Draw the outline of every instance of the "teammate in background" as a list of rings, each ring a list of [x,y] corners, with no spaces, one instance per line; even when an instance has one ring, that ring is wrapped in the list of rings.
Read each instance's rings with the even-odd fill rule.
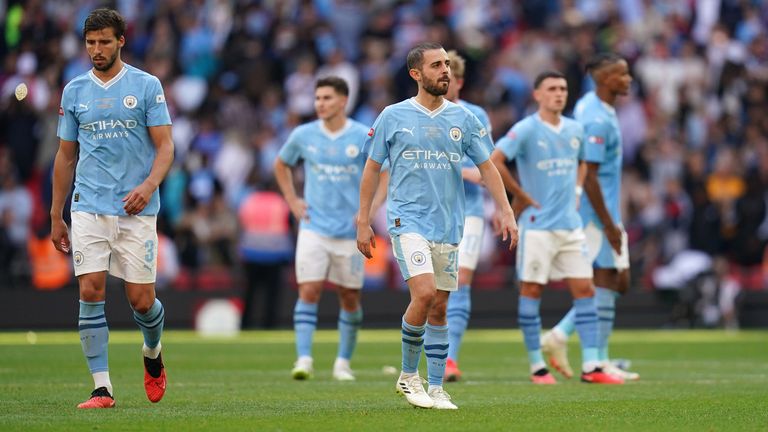
[[[174,150],[171,132],[171,121],[160,80],[121,61],[121,49],[125,44],[125,21],[115,10],[97,9],[88,14],[84,26],[85,46],[94,68],[74,79],[64,88],[59,114],[58,135],[61,141],[54,162],[51,216],[52,241],[60,252],[73,253],[74,267],[79,285],[79,333],[82,346],[95,386],[90,398],[77,408],[112,408],[115,404],[108,369],[108,328],[104,310],[107,272],[124,280],[126,295],[133,311],[134,318],[143,333],[144,386],[149,401],[158,402],[165,394],[166,380],[160,343],[164,322],[164,308],[155,295],[158,242],[156,216],[160,206],[158,188],[171,166]],[[62,216],[64,204],[71,187],[76,163],[77,167],[71,206],[71,242]]]
[[[458,367],[458,354],[463,336],[467,328],[471,310],[471,298],[470,289],[479,256],[485,226],[484,217],[484,188],[479,184],[480,174],[472,160],[465,156],[462,161],[463,165],[462,172],[464,179],[465,210],[464,229],[458,252],[458,290],[451,293],[448,299],[447,312],[449,347],[445,373],[445,381],[455,381],[460,378],[461,372]],[[483,108],[460,99],[459,94],[464,84],[465,68],[465,60],[456,51],[450,50],[448,56],[452,77],[445,99],[465,107],[477,117],[486,129],[488,136],[492,136],[492,127],[488,116]]]
[[[559,278],[564,278],[574,298],[574,308],[578,317],[576,324],[582,347],[582,382],[616,384],[623,382],[603,372],[598,361],[597,338],[597,314],[592,283],[592,270],[587,254],[585,237],[576,207],[576,180],[579,161],[583,156],[583,129],[579,123],[561,115],[567,99],[567,84],[563,74],[553,71],[542,72],[535,80],[533,95],[539,107],[538,111],[515,124],[504,138],[500,139],[490,159],[499,170],[508,171],[505,161],[515,159],[523,188],[541,205],[540,209],[529,205],[520,214],[520,246],[517,250],[517,270],[521,283],[518,313],[519,325],[522,330],[530,364],[531,381],[535,384],[556,384],[555,379],[547,369],[540,347],[541,322],[539,313],[542,290],[549,280],[550,274]]]
[[[639,374],[619,369],[611,363],[608,353],[608,340],[612,331],[615,314],[615,299],[627,291],[629,284],[629,262],[627,237],[621,222],[620,206],[622,163],[622,145],[619,125],[614,106],[618,96],[627,94],[632,80],[627,62],[618,55],[610,53],[600,53],[590,60],[586,67],[596,84],[596,90],[585,94],[576,104],[575,117],[584,127],[586,137],[584,154],[587,167],[584,187],[587,197],[582,197],[579,211],[583,222],[594,270],[595,295],[599,318],[598,335],[598,358],[605,372],[626,380],[638,380]],[[567,315],[549,332],[542,338],[542,347],[552,366],[566,377],[573,376],[567,357],[567,339],[574,332],[577,312],[572,308]]]
[[[444,99],[451,80],[450,60],[445,50],[437,43],[424,43],[412,48],[407,57],[408,75],[418,83],[417,96],[385,108],[371,128],[366,146],[370,155],[365,167],[361,184],[357,239],[359,249],[368,259],[375,244],[370,222],[370,208],[377,187],[382,163],[386,160],[390,163],[388,190],[388,224],[395,257],[409,288],[411,299],[402,321],[402,372],[395,387],[412,405],[425,408],[457,409],[442,386],[449,344],[446,309],[449,293],[458,287],[458,245],[462,236],[464,220],[464,197],[462,185],[462,159],[465,154],[475,163],[501,214],[500,223],[503,240],[510,238],[510,249],[517,243],[517,226],[497,170],[488,158],[493,146],[486,129],[474,115],[465,108]],[[417,371],[423,346],[426,355],[429,389],[426,393]]]
[[[355,379],[350,365],[363,315],[360,301],[364,275],[362,258],[356,249],[355,234],[355,219],[357,212],[360,181],[366,158],[361,149],[367,137],[368,128],[344,115],[349,93],[347,82],[337,77],[325,77],[317,81],[315,93],[315,109],[319,119],[297,127],[290,135],[274,164],[275,178],[294,216],[300,223],[296,252],[296,275],[299,293],[293,314],[296,339],[297,360],[291,373],[295,380],[309,379],[313,373],[312,342],[317,323],[318,303],[326,280],[338,286],[340,309],[338,324],[340,338],[338,352],[333,368],[333,377],[338,380],[350,381]],[[305,163],[305,181],[303,198],[298,196],[293,183],[292,169],[302,158]]]

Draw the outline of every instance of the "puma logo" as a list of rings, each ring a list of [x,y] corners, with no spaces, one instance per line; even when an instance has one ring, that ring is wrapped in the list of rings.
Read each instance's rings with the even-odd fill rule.
[[[410,129],[403,127],[400,131],[407,132],[412,136],[414,136],[414,132],[413,131],[415,128],[415,126]]]

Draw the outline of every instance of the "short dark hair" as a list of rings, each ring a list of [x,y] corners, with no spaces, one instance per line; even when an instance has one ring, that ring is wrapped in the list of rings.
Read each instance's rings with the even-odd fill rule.
[[[102,30],[108,28],[112,28],[115,36],[118,39],[124,35],[125,33],[126,26],[124,18],[115,10],[106,8],[100,8],[92,11],[88,16],[85,21],[83,29],[83,36],[89,32]]]
[[[347,82],[343,79],[337,76],[326,76],[328,77],[323,77],[317,80],[315,87],[315,89],[322,87],[331,87],[339,94],[345,96],[349,96],[349,88]]]
[[[566,79],[565,75],[559,71],[553,70],[548,70],[541,73],[535,78],[534,83],[534,89],[536,89],[540,86],[543,81],[549,78],[557,78]]]
[[[624,60],[624,58],[612,52],[601,52],[592,56],[587,62],[585,66],[585,71],[591,74],[605,67],[619,62]]]
[[[421,69],[423,62],[424,52],[428,50],[443,49],[443,46],[438,43],[432,42],[424,42],[412,48],[409,52],[407,56],[407,65],[408,69]]]

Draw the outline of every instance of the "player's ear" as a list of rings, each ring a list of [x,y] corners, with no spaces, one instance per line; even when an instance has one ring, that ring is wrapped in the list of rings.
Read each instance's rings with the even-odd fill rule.
[[[118,47],[121,48],[125,45],[125,39],[124,35],[119,37],[117,43],[118,41]]]
[[[418,69],[413,68],[409,69],[409,74],[413,80],[414,79],[416,81],[420,81],[421,79],[421,71]]]

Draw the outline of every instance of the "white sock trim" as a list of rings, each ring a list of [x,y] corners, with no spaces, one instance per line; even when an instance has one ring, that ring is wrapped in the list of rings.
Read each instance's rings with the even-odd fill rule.
[[[154,348],[150,348],[145,344],[143,345],[142,350],[144,357],[146,357],[152,359],[156,359],[159,355],[161,351],[162,347],[162,343],[158,343],[158,345]]]
[[[114,396],[112,384],[110,380],[109,373],[108,371],[103,371],[101,372],[96,372],[92,374],[94,382],[94,389],[102,387],[106,387],[110,394]]]

